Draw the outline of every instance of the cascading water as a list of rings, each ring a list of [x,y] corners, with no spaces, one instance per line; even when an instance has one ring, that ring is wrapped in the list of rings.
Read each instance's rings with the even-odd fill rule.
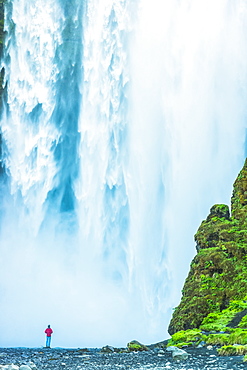
[[[68,347],[77,346],[124,345],[134,338],[146,343],[165,339],[172,308],[179,302],[182,285],[194,253],[193,234],[214,203],[229,202],[233,181],[243,162],[246,124],[247,72],[247,32],[246,26],[247,6],[244,0],[220,0],[216,3],[210,0],[160,1],[130,0],[41,0],[9,0],[5,7],[6,42],[3,62],[7,92],[1,121],[2,147],[0,258],[0,324],[5,336],[0,338],[0,346],[40,346],[43,342],[43,330],[49,322],[54,330],[53,345]]]

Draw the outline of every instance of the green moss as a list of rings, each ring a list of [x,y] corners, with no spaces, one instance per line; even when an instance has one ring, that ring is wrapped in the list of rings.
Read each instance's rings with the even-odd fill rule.
[[[247,328],[247,315],[243,317],[238,326],[238,327],[243,328]]]
[[[234,344],[247,345],[247,330],[237,329],[235,330],[229,334],[229,344]]]
[[[228,310],[231,311],[237,312],[242,311],[246,309],[247,309],[247,303],[246,298],[247,298],[245,295],[244,300],[233,300],[230,302]]]
[[[174,333],[168,343],[168,346],[178,346],[176,347],[190,346],[204,340],[204,336],[200,330],[196,329],[193,330],[181,331]]]
[[[144,345],[137,341],[133,340],[134,341],[129,342],[127,345],[128,350],[132,352],[133,351],[146,351],[150,350]]]
[[[206,342],[207,344],[216,345],[247,345],[247,332],[246,330],[238,329],[234,329],[236,330],[232,330],[230,333],[216,334],[211,334],[207,337]]]
[[[223,346],[217,350],[218,354],[222,356],[242,355],[243,355],[247,354],[247,346],[240,346],[226,345],[228,346]]]
[[[226,330],[227,324],[235,317],[236,313],[240,312],[246,309],[247,309],[247,302],[244,300],[233,300],[229,302],[229,305],[227,309],[221,311],[209,313],[203,320],[201,326],[200,324],[200,328],[201,330],[210,331],[221,331]],[[247,324],[247,319],[243,322],[241,327],[245,327],[244,323],[246,322]]]
[[[177,342],[176,347],[181,348],[185,347],[189,347],[193,346],[194,343],[192,342],[180,342],[182,343],[178,343]]]
[[[214,312],[207,315],[208,316],[203,319],[202,325],[201,323],[200,328],[201,330],[210,331],[220,331],[224,330],[230,320],[234,318],[235,312],[230,312],[226,310],[221,313],[219,312]]]
[[[219,349],[219,355],[229,355],[242,354],[243,349],[247,355],[246,347],[247,349],[247,329],[235,328],[225,328],[225,333],[211,333],[207,335],[203,332],[197,329],[182,331],[180,331],[172,335],[172,336],[168,343],[168,346],[176,346],[180,348],[186,346],[197,346],[199,343],[204,342],[208,345],[220,346],[223,348]],[[209,314],[208,320],[213,319],[211,320],[218,319],[218,317]]]
[[[212,345],[228,345],[229,343],[229,334],[211,334],[207,337],[206,342],[207,344]]]

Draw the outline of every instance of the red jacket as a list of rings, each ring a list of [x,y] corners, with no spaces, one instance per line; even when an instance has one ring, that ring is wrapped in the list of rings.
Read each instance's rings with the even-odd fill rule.
[[[53,332],[54,331],[50,328],[48,328],[45,330],[45,334],[46,333],[49,338]]]

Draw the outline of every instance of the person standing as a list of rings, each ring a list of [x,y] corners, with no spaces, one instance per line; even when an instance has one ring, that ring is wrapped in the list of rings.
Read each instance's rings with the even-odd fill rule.
[[[45,331],[46,335],[46,347],[49,348],[50,348],[51,339],[51,335],[53,332],[53,331],[50,326],[49,324]]]

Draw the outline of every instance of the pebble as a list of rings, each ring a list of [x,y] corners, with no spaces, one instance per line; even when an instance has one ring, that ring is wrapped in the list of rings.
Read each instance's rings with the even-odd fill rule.
[[[246,369],[246,363],[243,363],[243,356],[234,356],[228,357],[218,356],[215,347],[209,350],[206,347],[197,349],[185,348],[190,355],[187,360],[177,362],[173,360],[172,353],[167,351],[153,350],[143,352],[127,353],[100,353],[100,349],[89,349],[82,357],[79,349],[66,349],[56,348],[47,350],[23,348],[5,348],[0,349],[0,370],[59,370],[63,369],[70,370],[115,370],[117,369],[126,370],[200,370],[204,369],[211,370],[235,370]]]

